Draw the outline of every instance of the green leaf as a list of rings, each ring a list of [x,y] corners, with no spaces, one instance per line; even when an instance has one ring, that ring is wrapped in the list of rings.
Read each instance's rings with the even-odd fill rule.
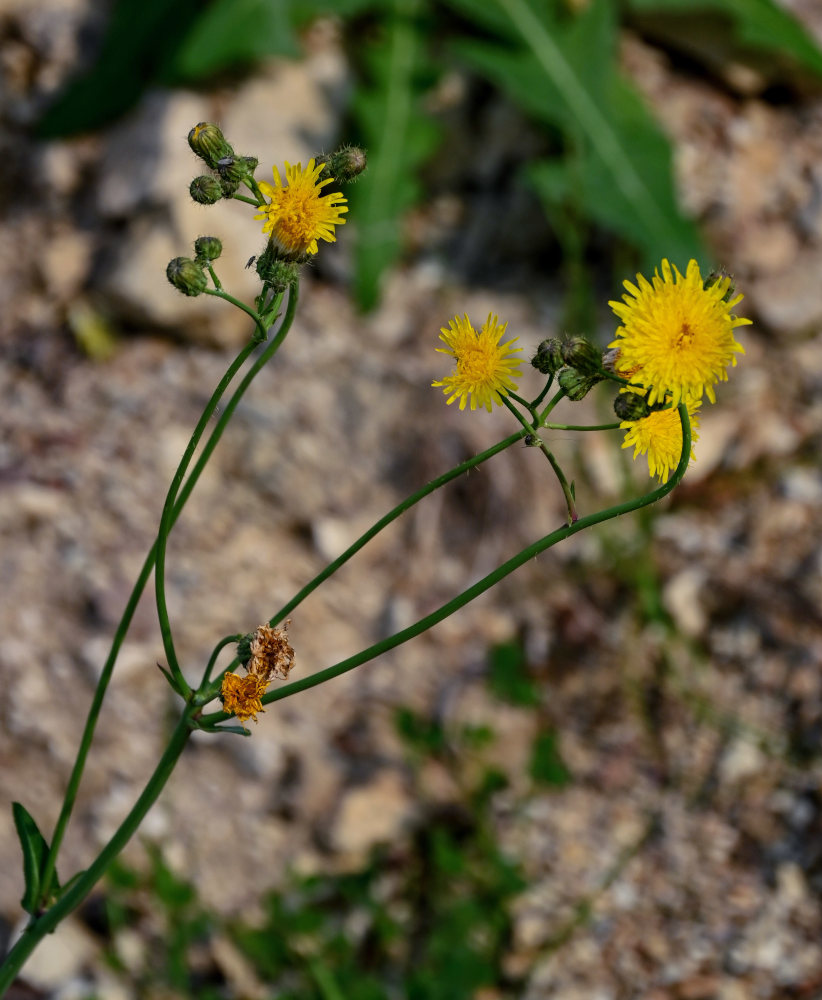
[[[203,0],[121,0],[116,0],[111,10],[107,30],[96,62],[89,71],[75,78],[42,117],[37,127],[38,134],[45,137],[55,137],[100,127],[120,115],[135,103],[146,87],[156,82],[174,82],[172,68],[178,47],[203,8]]]
[[[12,806],[14,822],[22,849],[24,881],[25,887],[21,905],[25,911],[31,914],[37,913],[41,904],[40,895],[42,875],[49,852],[49,848],[35,821],[21,803],[13,801]],[[53,880],[53,889],[59,891],[59,881],[55,874]]]
[[[787,10],[770,0],[629,0],[629,7],[638,12],[651,12],[655,14],[685,14],[692,20],[705,12],[718,12],[730,18],[735,36],[741,44],[769,53],[786,54],[814,73],[822,76],[822,51],[805,29]]]
[[[539,691],[529,674],[525,653],[520,644],[515,642],[506,642],[492,646],[489,653],[489,662],[488,685],[493,694],[501,700],[516,705],[528,707],[537,705],[539,701]]]
[[[560,788],[570,783],[571,775],[560,754],[557,734],[554,730],[538,734],[533,744],[529,772],[534,781],[551,787]]]
[[[214,0],[193,26],[177,54],[176,67],[183,78],[197,79],[230,67],[247,65],[270,55],[296,56],[299,52],[289,0]]]
[[[416,79],[421,67],[421,30],[414,17],[420,5],[419,0],[396,0],[394,14],[386,19],[384,38],[363,51],[367,83],[359,88],[355,96],[352,109],[369,156],[368,170],[350,191],[351,218],[357,222],[355,292],[360,308],[371,309],[378,301],[381,276],[399,256],[402,243],[401,222],[405,211],[419,199],[421,189],[414,171],[430,154],[437,144],[439,134],[433,122],[420,112]]]
[[[493,0],[498,9],[505,13],[518,38],[513,47],[479,40],[461,44],[456,49],[472,66],[503,89],[531,116],[564,132],[571,155],[566,188],[586,214],[643,250],[644,264],[657,263],[662,256],[683,262],[701,255],[702,247],[694,226],[678,209],[673,185],[669,145],[629,83],[619,75],[616,58],[616,29],[613,6],[606,0],[593,0],[582,14],[570,20],[553,16],[545,5],[524,0]],[[561,193],[556,167],[552,164],[548,172],[535,165],[528,173],[539,194],[550,203]]]

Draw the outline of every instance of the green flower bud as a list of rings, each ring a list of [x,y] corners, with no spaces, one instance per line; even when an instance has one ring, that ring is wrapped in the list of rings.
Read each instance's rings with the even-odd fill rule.
[[[324,167],[321,178],[332,177],[340,183],[346,183],[353,180],[367,168],[367,156],[363,149],[353,146],[343,146],[332,154],[319,156],[315,159],[317,164],[323,164]]]
[[[563,366],[562,346],[559,340],[553,338],[542,341],[539,345],[537,351],[530,364],[543,374],[548,375],[553,375]]]
[[[194,241],[195,258],[196,262],[200,264],[218,259],[222,252],[222,243],[217,237],[209,236],[203,236]]]
[[[189,190],[191,196],[195,202],[208,205],[215,203],[223,198],[223,192],[219,181],[213,177],[202,175],[194,179],[191,183]]]
[[[568,398],[573,401],[578,401],[584,398],[593,386],[603,380],[603,376],[585,375],[572,368],[562,368],[558,375],[558,382]]]
[[[221,158],[234,155],[233,149],[225,139],[220,129],[216,124],[208,122],[202,122],[192,128],[188,135],[188,142],[191,149],[213,169]]]
[[[251,644],[255,636],[255,632],[246,634],[237,644],[236,651],[237,658],[243,665],[247,664],[251,657]]]
[[[244,165],[247,175],[253,175],[259,164],[259,158],[252,156],[244,156],[239,158]]]
[[[277,257],[270,245],[258,259],[256,269],[259,276],[266,283],[276,292],[281,292],[292,286],[297,281],[299,270],[297,264]]]
[[[170,261],[166,270],[166,274],[170,283],[184,294],[193,297],[202,293],[207,285],[207,279],[201,266],[194,260],[184,257],[178,257]]]
[[[599,372],[602,366],[602,352],[586,338],[581,336],[575,336],[564,342],[562,346],[562,354],[565,364],[583,374],[593,375]]]
[[[219,159],[216,164],[216,169],[221,180],[228,182],[241,182],[247,173],[247,168],[241,157],[237,157],[233,155],[229,155]]]
[[[650,411],[646,398],[644,396],[634,392],[620,392],[614,400],[613,406],[614,412],[621,421],[634,421],[642,419],[648,415]]]

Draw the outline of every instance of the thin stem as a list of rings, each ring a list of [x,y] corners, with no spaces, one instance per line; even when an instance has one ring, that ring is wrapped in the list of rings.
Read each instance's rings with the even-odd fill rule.
[[[541,425],[547,429],[555,430],[578,431],[600,431],[618,429],[621,427],[619,421],[610,423],[595,425],[577,425],[563,424],[545,423]]]
[[[544,387],[539,394],[529,406],[537,409],[549,391],[553,383],[554,376],[552,374],[548,379]]]
[[[464,473],[488,460],[506,449],[524,437],[524,432],[518,432],[508,436],[491,447],[454,467],[447,472],[434,479],[407,497],[368,529],[339,556],[329,564],[306,585],[270,619],[269,625],[274,627],[296,608],[304,599],[348,561],[373,538],[393,521],[428,495]]]
[[[539,420],[540,425],[544,424],[547,417],[565,395],[564,390],[560,388],[555,395],[554,395],[540,415]]]
[[[74,805],[101,708],[122,645],[155,562],[157,546],[156,540],[146,557],[115,632],[111,648],[99,678],[86,721],[77,755],[67,786],[42,878],[43,898],[48,898],[57,857]],[[190,474],[183,484],[173,509],[171,525],[176,523],[236,408],[256,376],[280,347],[291,324],[299,292],[296,287],[291,290],[288,310],[279,331],[249,370],[225,407]]]
[[[508,390],[507,398],[513,399],[529,412],[531,415],[535,425],[538,419],[537,411],[535,406],[524,399],[514,392]]]
[[[216,289],[222,290],[222,285],[214,269],[212,264],[209,262],[207,265],[207,269],[211,277]]]
[[[661,499],[673,490],[681,480],[689,464],[691,445],[691,429],[686,407],[682,403],[678,408],[683,433],[683,446],[678,466],[669,480],[654,490],[640,497],[586,516],[549,534],[522,550],[491,573],[433,612],[423,617],[414,624],[338,663],[266,694],[262,698],[263,704],[270,704],[331,680],[365,663],[423,633],[488,590],[521,566],[557,543],[589,527],[650,505]],[[229,717],[227,713],[218,712],[202,716],[200,723],[205,726],[213,725]]]
[[[227,636],[220,640],[215,647],[210,657],[205,670],[198,690],[202,688],[209,683],[214,666],[221,651],[227,646],[238,642],[243,639],[243,634],[236,634]]]
[[[258,200],[250,198],[244,195],[237,194],[235,193],[232,197],[233,199],[242,201],[255,207],[260,207],[260,203]]]
[[[559,482],[564,495],[568,511],[569,523],[574,523],[578,518],[573,493],[564,474],[555,457],[543,440],[536,434],[536,438],[539,447],[548,460]],[[539,417],[535,415],[534,426],[529,425],[516,408],[510,402],[507,398],[503,396],[503,402],[529,432],[535,430],[539,423]]]
[[[185,473],[202,436],[217,405],[239,369],[255,348],[255,341],[251,341],[239,353],[223,376],[202,413],[175,473],[165,499],[157,540],[155,558],[155,594],[157,611],[162,639],[169,668],[181,691],[187,697],[191,692],[184,677],[177,658],[168,612],[165,590],[165,561],[168,538],[172,525],[172,513]]]
[[[266,340],[268,335],[268,331],[258,313],[245,303],[226,292],[221,288],[211,289],[205,288],[204,293],[220,298],[229,302],[249,315],[255,323],[258,333],[256,339],[258,343]]]
[[[43,937],[50,932],[83,901],[138,828],[165,785],[185,746],[191,731],[190,716],[194,710],[189,707],[183,713],[157,766],[137,801],[125,819],[94,861],[46,912],[32,920],[0,965],[0,997],[8,989],[26,960]]]

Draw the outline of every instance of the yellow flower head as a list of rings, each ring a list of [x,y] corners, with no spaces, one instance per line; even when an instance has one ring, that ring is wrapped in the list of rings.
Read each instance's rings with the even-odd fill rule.
[[[334,227],[346,223],[342,215],[348,211],[345,197],[337,190],[323,196],[320,189],[334,181],[331,177],[319,179],[324,165],[317,165],[312,157],[304,171],[300,163],[293,167],[287,161],[285,165],[286,183],[282,182],[277,166],[273,166],[275,185],[260,181],[259,188],[270,200],[255,218],[264,220],[263,232],[269,234],[282,252],[295,255],[317,253],[319,239],[329,242],[336,242]]]
[[[512,347],[518,338],[499,344],[500,339],[506,331],[507,323],[499,325],[497,316],[490,314],[479,333],[474,330],[467,315],[450,320],[449,328],[441,328],[440,338],[447,346],[436,350],[454,357],[456,363],[453,373],[441,380],[432,383],[432,387],[443,387],[449,405],[456,400],[460,399],[460,410],[464,409],[470,396],[470,407],[473,411],[479,405],[491,411],[493,402],[501,406],[503,396],[517,388],[512,378],[522,373],[517,366],[520,359],[512,357],[522,349]]]
[[[678,465],[681,455],[683,442],[681,421],[676,407],[652,412],[641,420],[620,422],[620,427],[626,430],[622,448],[634,447],[634,461],[640,454],[647,455],[650,477],[657,476],[660,482],[667,481],[671,473]],[[693,445],[698,439],[698,428],[699,420],[697,411],[701,405],[701,400],[688,400],[686,405],[691,423],[692,443],[690,459],[694,459]]]
[[[250,673],[243,677],[239,677],[235,673],[229,672],[224,675],[221,687],[221,694],[224,710],[229,713],[233,713],[242,723],[251,718],[256,722],[256,714],[264,712],[261,700],[267,686],[266,679]]]
[[[663,400],[669,392],[674,407],[684,398],[700,399],[704,393],[715,403],[713,385],[718,381],[727,380],[727,366],[736,364],[735,353],[744,353],[744,349],[734,338],[733,329],[752,321],[736,317],[730,310],[744,298],[740,295],[725,301],[732,280],[724,276],[706,289],[696,260],[690,260],[684,276],[664,259],[650,283],[638,273],[636,285],[626,280],[624,285],[628,292],[621,302],[608,302],[623,324],[617,329],[617,339],[608,346],[618,348],[617,371],[648,390],[649,404]]]

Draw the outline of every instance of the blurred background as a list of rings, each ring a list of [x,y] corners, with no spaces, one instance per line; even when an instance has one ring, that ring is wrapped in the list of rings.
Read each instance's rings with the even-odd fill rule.
[[[182,666],[195,675],[221,635],[253,629],[406,493],[514,430],[508,411],[460,413],[429,385],[447,370],[436,335],[455,313],[498,314],[529,358],[544,337],[585,332],[606,346],[617,326],[606,301],[620,297],[622,281],[666,258],[730,270],[753,325],[738,332],[747,352],[702,419],[696,462],[680,488],[658,507],[595,528],[548,552],[427,635],[334,682],[269,708],[249,738],[197,738],[110,880],[37,951],[15,996],[115,1000],[132,996],[320,1000],[560,998],[566,1000],[822,997],[822,554],[819,543],[822,338],[822,4],[817,0],[337,0],[3,0],[0,4],[0,380],[1,782],[4,799],[22,801],[47,834],[53,828],[91,694],[134,578],[155,535],[166,487],[201,409],[248,330],[247,318],[223,303],[183,298],[164,279],[165,264],[207,233],[225,242],[218,272],[229,292],[250,300],[258,279],[244,264],[265,245],[249,205],[192,203],[187,184],[203,170],[185,140],[196,122],[216,120],[238,152],[260,157],[258,175],[352,141],[369,149],[370,169],[350,190],[349,222],[304,272],[299,316],[282,352],[251,389],[172,536],[167,565],[170,606]],[[563,521],[563,497],[540,453],[519,447],[459,480],[392,526],[293,614],[296,677],[314,672],[415,621]],[[86,866],[123,817],[152,769],[174,720],[173,698],[154,665],[164,657],[151,599],[141,605],[119,661],[59,865],[62,879]],[[621,434],[550,435],[585,514],[648,488],[645,464],[620,451]],[[0,813],[0,940],[19,927],[22,870],[9,806]],[[606,389],[556,413],[574,424],[611,420]],[[541,378],[528,368],[519,391],[533,397]]]

